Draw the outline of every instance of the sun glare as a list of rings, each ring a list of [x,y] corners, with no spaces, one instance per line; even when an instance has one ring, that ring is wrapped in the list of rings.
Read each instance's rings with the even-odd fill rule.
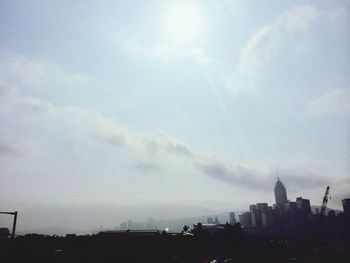
[[[203,15],[202,11],[199,6],[194,3],[188,2],[177,2],[172,5],[168,7],[164,14],[162,23],[163,31],[168,40],[174,43],[179,44],[187,44],[196,41],[203,32],[204,30],[204,22]]]

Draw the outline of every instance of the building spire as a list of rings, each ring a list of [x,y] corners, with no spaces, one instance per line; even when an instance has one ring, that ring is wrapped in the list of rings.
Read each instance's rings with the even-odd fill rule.
[[[277,181],[275,185],[274,189],[276,204],[282,206],[288,201],[287,196],[286,188],[280,180],[279,176],[279,172],[277,172]]]

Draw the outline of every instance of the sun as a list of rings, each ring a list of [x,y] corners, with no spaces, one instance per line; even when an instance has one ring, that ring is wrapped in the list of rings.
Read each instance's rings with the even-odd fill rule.
[[[175,44],[187,44],[197,41],[204,32],[204,16],[200,6],[193,2],[187,1],[182,1],[180,2],[174,2],[172,5],[168,6],[163,15],[163,18],[161,22],[163,32],[167,40]]]

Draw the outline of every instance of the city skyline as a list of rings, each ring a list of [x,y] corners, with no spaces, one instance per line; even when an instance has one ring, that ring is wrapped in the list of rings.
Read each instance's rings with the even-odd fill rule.
[[[329,185],[331,189],[330,207],[341,210],[341,200],[350,197],[350,160],[349,119],[350,115],[349,40],[348,26],[350,17],[349,1],[269,1],[262,5],[260,1],[142,1],[105,1],[101,3],[60,1],[5,1],[0,2],[0,204],[1,210],[20,211],[18,231],[28,231],[40,227],[69,227],[83,231],[101,225],[112,225],[130,219],[141,220],[153,215],[157,218],[174,218],[218,213],[224,211],[241,211],[258,200],[274,204],[273,184],[279,176],[288,189],[288,199],[293,200],[301,195],[314,205],[321,205],[325,188]],[[0,216],[0,223],[7,220]]]
[[[134,221],[130,218],[126,221],[119,222],[119,227],[113,215],[113,211],[109,211],[110,215],[110,225],[97,227],[97,222],[88,229],[77,229],[73,227],[61,226],[39,227],[28,230],[22,230],[18,233],[21,235],[34,232],[39,234],[52,235],[65,235],[69,233],[76,233],[82,235],[96,234],[102,231],[131,230],[152,230],[176,232],[180,232],[185,225],[189,226],[193,225],[194,230],[199,224],[208,224],[207,227],[215,229],[215,225],[234,224],[238,222],[242,228],[248,227],[248,233],[255,233],[262,230],[272,231],[275,226],[276,215],[286,213],[299,213],[299,217],[301,211],[305,218],[302,220],[306,222],[306,216],[313,215],[314,219],[321,215],[321,206],[311,204],[309,199],[305,199],[301,196],[297,197],[295,202],[287,198],[287,190],[278,175],[274,190],[275,203],[271,206],[263,200],[257,201],[257,203],[249,205],[249,211],[222,211],[218,214],[197,214],[194,216],[188,213],[182,218],[178,217],[178,210],[172,216],[168,217],[153,218],[153,213],[149,211],[145,218],[139,218],[139,221]],[[343,199],[341,204],[343,211],[327,206],[328,202],[331,197],[327,194],[327,198],[324,216],[327,216],[331,211],[335,215],[346,213],[348,216],[349,210],[350,198]],[[83,217],[109,210],[105,207],[95,207],[93,211],[88,215],[79,215]],[[7,217],[7,220],[2,220],[2,224],[12,222],[12,217]],[[164,212],[167,209],[173,210],[175,207],[163,207]],[[256,222],[258,213],[260,216],[260,223]],[[15,214],[17,218],[17,211],[4,213]],[[265,218],[261,219],[262,213],[265,214]],[[323,202],[326,198],[324,195]],[[237,218],[235,213],[238,213]],[[327,185],[327,192],[329,188]]]

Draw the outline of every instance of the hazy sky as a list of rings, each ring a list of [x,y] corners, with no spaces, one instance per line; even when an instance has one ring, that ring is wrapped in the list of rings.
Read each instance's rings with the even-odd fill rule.
[[[299,196],[311,199],[311,204],[320,205],[327,185],[331,187],[330,207],[341,208],[340,198],[350,197],[350,76],[350,5],[349,1],[223,1],[30,1],[0,0],[0,209],[20,211],[19,229],[29,231],[38,227],[60,226],[83,230],[102,225],[115,226],[126,219],[171,218],[234,210],[246,210],[249,204],[259,202],[274,203],[273,188],[278,174],[286,186],[290,201]]]

